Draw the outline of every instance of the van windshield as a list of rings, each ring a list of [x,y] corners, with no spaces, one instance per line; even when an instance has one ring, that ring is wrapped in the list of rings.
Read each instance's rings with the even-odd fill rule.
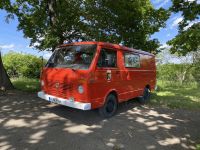
[[[96,45],[72,45],[74,46],[69,46],[57,49],[52,55],[47,63],[46,67],[57,68],[64,68],[81,69],[86,70],[89,68],[92,61],[96,52]]]

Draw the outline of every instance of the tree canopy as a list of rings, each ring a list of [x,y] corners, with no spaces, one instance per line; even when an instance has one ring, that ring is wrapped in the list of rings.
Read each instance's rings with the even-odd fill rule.
[[[165,26],[165,21],[169,18],[169,13],[162,8],[158,9],[154,9],[154,8],[149,0],[132,1],[128,0],[117,0],[113,1],[107,0],[56,0],[18,0],[14,2],[11,0],[5,0],[0,2],[0,8],[6,10],[8,13],[7,18],[9,20],[15,17],[17,18],[19,22],[18,29],[23,31],[25,37],[30,38],[31,42],[30,44],[40,50],[54,50],[57,44],[61,44],[64,40],[71,41],[76,40],[74,41],[82,40],[86,41],[91,40],[102,41],[116,43],[121,43],[124,45],[156,53],[160,45],[158,39],[150,39],[150,36],[161,28]]]
[[[170,10],[175,13],[180,12],[182,13],[183,20],[179,23],[179,32],[177,36],[168,42],[169,45],[171,46],[170,51],[173,53],[177,53],[180,55],[185,55],[190,52],[195,51],[199,51],[200,49],[200,21],[199,23],[200,15],[200,5],[196,0],[192,1],[186,0],[172,0],[173,4]]]

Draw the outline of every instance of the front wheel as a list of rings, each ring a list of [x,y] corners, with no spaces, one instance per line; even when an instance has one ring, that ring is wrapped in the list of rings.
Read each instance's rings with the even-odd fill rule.
[[[147,88],[144,89],[143,96],[139,97],[139,101],[141,104],[145,104],[149,102],[150,101],[150,97],[151,93],[149,88],[145,87]]]
[[[117,99],[115,95],[111,94],[106,98],[105,105],[104,103],[103,107],[99,108],[99,112],[102,117],[107,118],[111,117],[112,116],[116,113],[117,107]]]

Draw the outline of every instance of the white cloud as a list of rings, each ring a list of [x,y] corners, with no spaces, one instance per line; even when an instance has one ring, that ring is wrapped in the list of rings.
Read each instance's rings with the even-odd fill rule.
[[[31,47],[34,48],[32,47],[40,46],[40,43],[38,42],[34,42],[36,43],[33,43]]]
[[[43,57],[43,58],[48,60],[51,56],[52,54],[52,52],[50,51],[40,51],[38,54],[38,55]]]
[[[192,2],[196,0],[185,0],[186,2],[189,1],[187,2]]]
[[[184,27],[184,30],[186,30],[192,26],[192,25],[196,23],[200,23],[199,19],[198,21],[193,21],[188,24],[188,26]]]
[[[171,0],[158,0],[154,3],[159,5],[156,6],[156,8],[159,8],[164,6]]]
[[[178,26],[178,25],[183,19],[183,17],[177,17],[172,23],[171,28]]]
[[[10,49],[14,48],[15,45],[14,44],[11,44],[7,45],[0,45],[0,48],[5,49]]]
[[[198,5],[199,3],[200,5],[200,0],[185,0],[185,2],[192,2],[196,1]]]
[[[51,57],[52,53],[47,53],[42,56],[46,59],[49,59]]]
[[[164,43],[164,44],[160,46],[160,49],[170,49],[170,46],[168,44]]]
[[[174,15],[171,19],[171,21],[173,21],[182,16],[180,15],[181,16],[174,14],[172,15]]]
[[[163,63],[161,64],[169,63],[173,63],[177,64],[184,63],[191,63],[192,61],[192,57],[191,53],[190,53],[185,56],[178,56],[174,54],[171,54],[170,51],[170,46],[167,44],[165,43],[160,47],[161,51],[157,56],[156,55],[158,63]]]

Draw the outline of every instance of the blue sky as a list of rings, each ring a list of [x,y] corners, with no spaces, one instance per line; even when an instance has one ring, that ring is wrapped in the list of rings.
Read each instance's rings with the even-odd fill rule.
[[[23,33],[21,31],[17,31],[17,27],[18,23],[17,19],[10,21],[10,23],[9,24],[5,22],[5,20],[6,12],[1,10],[0,11],[0,45],[3,54],[7,53],[9,50],[13,50],[19,52],[33,54],[39,56],[49,57],[49,54],[46,52],[40,52],[37,50],[29,47],[29,44],[30,40],[26,38],[23,37]],[[154,34],[151,38],[158,38],[160,42],[160,43],[165,45],[166,42],[174,37],[178,32],[177,27],[182,18],[180,13],[176,14],[172,14],[168,20],[167,19],[167,24],[165,28],[160,29],[160,31]],[[171,5],[171,0],[151,0],[152,3],[156,9],[162,7],[166,9],[170,7]]]
[[[26,38],[23,37],[23,35],[22,31],[18,31],[17,28],[18,23],[17,19],[12,20],[8,23],[5,22],[5,20],[6,12],[1,10],[0,11],[0,47],[3,54],[4,54],[11,50],[19,52],[32,54],[35,55],[39,55],[39,56],[43,55],[41,51],[39,54],[39,51],[35,49],[29,47],[30,40]]]

